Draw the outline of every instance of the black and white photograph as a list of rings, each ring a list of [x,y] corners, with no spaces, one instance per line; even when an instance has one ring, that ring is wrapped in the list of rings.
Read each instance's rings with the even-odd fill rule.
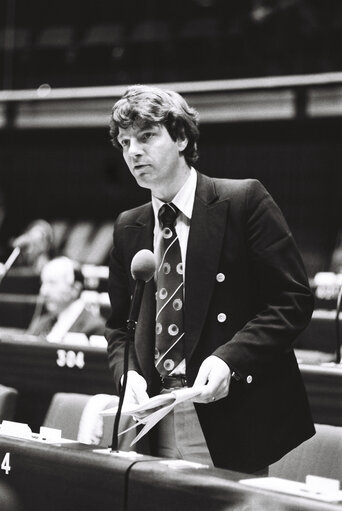
[[[342,511],[342,2],[338,0],[90,0],[0,0],[0,511]]]

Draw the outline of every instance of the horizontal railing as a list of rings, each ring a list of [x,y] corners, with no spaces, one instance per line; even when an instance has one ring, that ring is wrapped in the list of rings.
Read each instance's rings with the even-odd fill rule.
[[[296,120],[304,118],[338,117],[342,115],[342,72],[331,73],[285,76],[192,82],[180,82],[156,84],[160,87],[175,90],[184,95],[191,105],[198,109],[202,123],[279,120]],[[126,90],[126,86],[109,86],[51,89],[47,83],[35,90],[14,90],[0,91],[0,128],[12,127],[13,128],[102,127],[107,126],[112,105]]]

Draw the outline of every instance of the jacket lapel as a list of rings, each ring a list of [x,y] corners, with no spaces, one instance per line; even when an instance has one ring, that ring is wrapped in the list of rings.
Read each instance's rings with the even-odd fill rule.
[[[214,287],[222,248],[222,243],[226,230],[227,214],[229,206],[229,199],[219,201],[213,180],[199,173],[188,243],[185,273],[185,330],[186,334],[185,349],[187,362],[191,357],[198,343],[203,328]]]
[[[155,322],[155,283],[153,277],[145,286],[140,312],[135,334],[135,349],[139,365],[149,386],[152,381],[154,369],[154,352],[155,330],[154,326]],[[135,221],[125,226],[126,238],[126,247],[129,252],[128,256],[129,266],[133,257],[139,250],[146,249],[153,251],[153,239],[154,217],[151,202],[142,207],[141,214],[137,217]],[[134,282],[132,277],[130,277],[132,281],[132,287],[134,290]]]
[[[151,203],[148,203],[140,208],[141,210],[138,216],[130,223],[125,226],[125,248],[128,252],[127,259],[129,266],[134,255],[141,249],[148,249],[153,251],[153,236],[154,220],[153,211]]]

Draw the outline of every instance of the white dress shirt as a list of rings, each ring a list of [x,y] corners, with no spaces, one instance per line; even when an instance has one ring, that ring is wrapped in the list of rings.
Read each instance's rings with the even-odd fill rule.
[[[194,168],[191,168],[189,176],[187,180],[171,202],[178,208],[180,212],[176,220],[175,228],[179,239],[182,260],[185,276],[187,246],[194,201],[197,182],[197,174]],[[159,209],[164,203],[152,195],[152,204],[155,218],[154,237],[154,251],[158,259],[158,248],[160,245],[160,240],[162,235],[162,231],[160,227],[158,216]]]

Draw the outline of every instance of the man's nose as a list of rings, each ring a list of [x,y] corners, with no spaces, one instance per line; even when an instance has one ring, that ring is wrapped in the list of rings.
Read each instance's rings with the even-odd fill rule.
[[[142,154],[142,149],[141,145],[138,140],[134,139],[131,139],[128,151],[129,155],[129,156],[134,157],[138,155]]]

